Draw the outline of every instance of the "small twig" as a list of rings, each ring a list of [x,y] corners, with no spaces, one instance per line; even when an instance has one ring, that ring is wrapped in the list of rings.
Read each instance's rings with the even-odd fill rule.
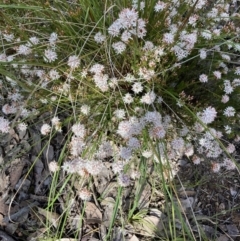
[[[39,201],[48,201],[48,197],[44,196],[40,196],[32,194],[30,194],[29,197],[34,200]]]
[[[26,207],[24,207],[17,212],[11,215],[4,218],[4,222],[8,223],[7,222],[12,220],[16,220],[21,216],[30,211],[30,209],[34,207],[39,205],[39,203],[38,202],[34,202],[30,204]]]

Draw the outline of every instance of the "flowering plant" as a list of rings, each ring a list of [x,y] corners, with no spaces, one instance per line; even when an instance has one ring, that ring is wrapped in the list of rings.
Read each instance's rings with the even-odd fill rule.
[[[65,173],[87,177],[99,175],[104,169],[106,160],[112,160],[111,166],[120,186],[125,187],[141,175],[134,169],[128,168],[132,162],[139,168],[141,158],[158,163],[169,164],[185,155],[196,165],[205,161],[211,164],[212,172],[218,172],[224,168],[228,170],[237,168],[231,155],[235,150],[234,145],[222,141],[223,138],[235,138],[239,141],[238,132],[234,129],[238,118],[239,102],[240,67],[234,64],[235,59],[240,50],[239,39],[240,28],[234,23],[239,13],[234,11],[235,1],[218,0],[213,3],[206,0],[134,1],[94,3],[88,9],[84,4],[50,3],[36,6],[40,10],[35,12],[28,8],[19,8],[19,15],[31,14],[30,21],[27,17],[19,19],[19,26],[7,25],[5,21],[13,9],[4,9],[2,22],[0,35],[2,43],[0,55],[2,87],[5,91],[0,98],[3,102],[2,111],[4,117],[0,117],[0,132],[7,133],[10,129],[10,124],[17,115],[18,128],[27,129],[28,117],[36,118],[46,112],[50,112],[52,116],[42,124],[40,131],[43,136],[51,136],[60,132],[66,132],[66,126],[71,133],[67,154],[59,165]],[[92,197],[84,186],[79,197],[88,201]]]

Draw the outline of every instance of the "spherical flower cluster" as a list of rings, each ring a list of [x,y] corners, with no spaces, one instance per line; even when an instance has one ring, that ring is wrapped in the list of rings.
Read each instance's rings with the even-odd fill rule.
[[[75,135],[76,136],[82,138],[84,138],[86,133],[86,131],[85,126],[79,123],[77,123],[72,126],[72,131]]]
[[[92,175],[94,175],[94,176],[99,174],[103,171],[105,167],[103,163],[101,162],[103,161],[94,160],[90,160],[92,161],[87,161],[85,167],[88,172]]]
[[[59,170],[60,167],[59,166],[57,162],[55,161],[51,161],[48,165],[50,172],[54,172],[53,173]]]
[[[147,93],[141,98],[140,102],[143,103],[150,105],[151,104],[154,102],[156,98],[156,94],[152,91],[151,91]]]
[[[104,159],[108,157],[112,157],[113,155],[113,149],[111,143],[108,141],[104,141],[99,147],[98,151],[96,155],[99,159]]]
[[[90,201],[91,199],[92,194],[88,189],[84,188],[83,188],[78,192],[78,196],[79,196],[81,200],[86,201]]]
[[[52,125],[54,126],[56,131],[61,132],[61,124],[60,119],[56,116],[52,118],[51,121]]]
[[[100,32],[97,32],[94,37],[94,40],[97,41],[95,42],[100,44],[103,43],[105,40],[106,38],[107,37]]]
[[[205,30],[201,32],[201,35],[204,39],[209,40],[212,38],[212,34],[209,30]]]
[[[183,150],[185,144],[183,139],[181,138],[177,138],[175,139],[171,142],[172,149],[173,148],[175,150]]]
[[[9,127],[10,122],[6,119],[2,117],[0,117],[0,131],[3,133],[9,133],[10,129],[10,125]]]
[[[108,85],[107,80],[108,82],[109,77],[108,75],[103,73],[104,67],[103,65],[99,64],[94,64],[90,69],[89,71],[94,74],[93,78],[96,86],[102,90],[100,91],[106,92],[108,89]]]
[[[133,137],[132,137],[128,140],[127,145],[128,147],[133,150],[136,149],[140,148],[141,144],[140,146],[140,142],[137,138]]]
[[[132,9],[126,8],[122,10],[119,15],[119,18],[112,23],[112,24],[108,29],[108,33],[113,36],[119,36],[119,35],[121,32],[121,30],[128,30],[128,33],[135,35],[140,38],[143,38],[146,34],[146,28],[145,30],[146,23],[143,19],[139,18],[138,17],[138,12],[134,8]],[[122,36],[122,39],[125,40],[124,38],[127,36],[127,40],[131,38],[130,37],[125,31],[125,36]]]
[[[85,143],[82,138],[82,137],[73,136],[71,139],[71,141],[69,145],[70,149],[70,151],[71,155],[75,157],[79,156],[82,152],[84,147],[85,147]]]
[[[58,37],[57,33],[53,32],[53,34],[52,32],[49,38],[49,42],[51,46],[52,44],[54,46],[58,38]]]
[[[224,127],[226,135],[227,134],[231,134],[232,133],[232,129],[229,125],[225,125]]]
[[[154,9],[157,13],[158,12],[163,11],[166,7],[167,6],[166,3],[162,2],[163,1],[158,1],[155,6]]]
[[[126,43],[130,42],[128,41],[132,39],[132,37],[131,33],[127,30],[126,30],[122,33],[121,38],[122,42]]]
[[[118,162],[114,162],[112,165],[112,170],[114,174],[121,173],[123,171],[124,167],[124,162],[120,161],[116,161]]]
[[[123,173],[120,173],[118,177],[118,182],[121,187],[126,187],[130,185],[131,183],[130,177],[127,175]]]
[[[236,75],[240,75],[240,67],[236,67],[235,72]]]
[[[165,33],[163,36],[163,42],[167,43],[168,44],[173,44],[174,42],[174,35],[171,33]]]
[[[227,103],[229,100],[229,96],[227,95],[223,95],[221,101],[223,103]]]
[[[125,51],[126,47],[126,44],[120,41],[118,42],[116,42],[112,44],[113,49],[114,49],[117,54],[120,54]]]
[[[17,53],[21,55],[27,55],[31,54],[32,50],[29,46],[25,45],[20,45],[18,48]]]
[[[161,139],[165,137],[166,133],[165,129],[164,129],[163,125],[159,124],[161,125],[156,125],[150,128],[149,131],[149,136],[152,138],[157,139]]]
[[[234,90],[232,86],[230,81],[228,80],[224,80],[224,92],[227,94],[231,94],[233,91]]]
[[[231,154],[232,153],[236,150],[235,146],[233,146],[235,145],[230,143],[227,147],[226,150],[229,151],[227,152]]]
[[[143,119],[144,122],[155,124],[153,125],[156,126],[161,125],[162,121],[162,117],[160,113],[156,111],[147,111],[144,116]]]
[[[57,56],[56,52],[51,49],[46,49],[44,53],[44,60],[45,62],[49,62],[50,63],[55,61],[56,59],[57,61]]]
[[[201,158],[196,155],[195,154],[192,158],[193,163],[196,165],[200,164],[201,160]]]
[[[138,120],[130,120],[128,121],[121,121],[118,126],[117,133],[118,134],[123,138],[126,139],[128,139],[134,135],[137,135],[141,133],[143,126]]]
[[[39,44],[40,41],[39,38],[38,38],[35,36],[31,37],[30,37],[28,42],[27,45],[31,47],[32,45],[36,45]]]
[[[120,150],[119,155],[122,159],[127,160],[131,159],[132,157],[132,148],[126,147],[121,147]]]
[[[221,167],[219,163],[216,162],[212,162],[212,170],[214,173],[218,173],[219,172]]]
[[[205,49],[202,49],[199,51],[200,55],[201,60],[202,59],[206,59],[207,55],[207,53]]]
[[[143,91],[143,87],[141,83],[140,82],[136,82],[132,85],[132,89],[135,94],[137,94]]]
[[[225,170],[234,170],[236,167],[235,163],[229,158],[225,158],[223,164],[221,165],[227,169]]]
[[[80,60],[78,56],[74,55],[72,57],[71,55],[68,59],[68,63],[67,64],[71,69],[75,69],[79,67],[80,63]]]
[[[41,130],[40,130],[42,135],[48,135],[49,134],[51,130],[51,126],[48,124],[43,124],[41,128]]]
[[[19,131],[26,131],[28,125],[26,123],[22,122],[20,123],[19,123],[17,127]]]
[[[188,143],[185,148],[184,153],[187,157],[189,157],[193,155],[194,153],[194,148],[192,144]]]
[[[90,106],[88,105],[82,105],[80,109],[81,113],[85,115],[88,115],[90,112]]]
[[[126,93],[124,97],[123,98],[124,103],[129,104],[133,102],[134,100],[130,93]]]
[[[56,80],[60,78],[60,75],[57,70],[53,69],[49,71],[49,76],[51,80]]]
[[[148,81],[152,79],[155,75],[155,71],[152,69],[148,69],[145,67],[140,67],[139,69],[139,73],[138,73],[141,78],[143,78],[143,79]]]
[[[209,82],[208,81],[208,76],[204,74],[203,74],[199,76],[199,81],[203,83]]]
[[[114,111],[114,115],[117,119],[122,120],[120,119],[125,119],[125,117],[126,113],[124,109],[118,109]]]
[[[217,115],[217,113],[214,107],[208,107],[201,113],[200,113],[199,117],[201,121],[205,124],[209,124],[213,122]]]
[[[225,109],[223,114],[228,117],[233,117],[234,116],[236,112],[234,108],[230,106]]]
[[[219,71],[215,71],[213,72],[214,76],[218,79],[221,79],[221,72]]]

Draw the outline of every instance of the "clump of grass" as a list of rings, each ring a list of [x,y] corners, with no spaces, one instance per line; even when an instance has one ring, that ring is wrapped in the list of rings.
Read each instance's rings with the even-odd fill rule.
[[[185,155],[196,165],[203,161],[210,163],[213,172],[218,172],[223,168],[230,170],[237,168],[231,155],[235,150],[234,145],[223,142],[223,138],[239,138],[237,130],[234,129],[238,121],[239,100],[240,68],[233,63],[240,49],[238,42],[240,29],[235,25],[237,14],[231,10],[228,1],[218,1],[209,5],[206,0],[195,1],[118,1],[102,2],[90,1],[55,1],[51,2],[39,1],[26,1],[20,5],[14,2],[7,5],[2,4],[0,37],[1,39],[0,68],[2,92],[1,99],[3,116],[0,120],[0,131],[5,134],[12,128],[26,129],[29,122],[46,113],[51,113],[39,130],[44,138],[51,138],[59,132],[68,133],[65,148],[53,171],[63,172],[69,182],[73,182],[71,175],[86,179],[77,195],[85,202],[91,198],[89,188],[91,177],[99,175],[105,167],[105,161],[113,160],[112,169],[119,185],[118,195],[114,208],[114,215],[105,240],[110,240],[112,229],[118,212],[122,189],[128,186],[136,179],[141,187],[142,179],[140,173],[148,179],[148,170],[142,166],[150,162],[155,163],[155,171],[162,178],[164,194],[172,199],[164,173],[171,169],[172,162]],[[53,190],[57,186],[52,186],[48,208],[51,209],[63,190]],[[132,220],[139,199],[136,198],[128,214],[128,220]],[[178,238],[175,225],[165,232],[172,238]],[[194,236],[187,225],[184,234],[194,240]],[[55,237],[61,238],[64,232],[62,229]],[[55,175],[54,180],[62,179],[62,175]],[[172,210],[177,210],[173,203]],[[129,168],[134,164],[136,169]],[[179,210],[179,219],[182,220]]]

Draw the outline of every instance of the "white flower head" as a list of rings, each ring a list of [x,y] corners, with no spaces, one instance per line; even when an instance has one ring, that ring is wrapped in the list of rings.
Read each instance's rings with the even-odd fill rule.
[[[132,85],[132,89],[135,94],[137,94],[143,91],[143,87],[141,83],[140,82],[136,82]]]
[[[158,1],[155,6],[154,8],[155,12],[159,12],[163,11],[166,7],[167,6],[166,3],[162,2],[163,1]]]
[[[203,83],[209,82],[208,81],[208,76],[204,74],[201,74],[199,77],[199,81]]]
[[[120,173],[118,177],[118,182],[121,187],[126,187],[130,185],[131,181],[129,176],[123,173]]]
[[[81,200],[86,201],[90,201],[91,199],[92,194],[88,189],[84,188],[83,188],[78,192],[78,196],[79,196]]]
[[[134,100],[130,93],[129,93],[125,94],[125,96],[123,98],[124,103],[129,104],[133,102]]]
[[[44,135],[48,135],[49,134],[51,130],[51,126],[48,124],[43,124],[41,128],[41,134]]]
[[[49,170],[49,171],[54,173],[55,172],[59,170],[60,168],[57,162],[56,161],[52,161],[48,164]]]
[[[211,107],[207,107],[200,115],[200,118],[203,123],[208,124],[212,123],[216,117],[217,116],[217,112],[216,112],[215,108],[210,106]]]
[[[80,63],[80,60],[78,56],[74,55],[72,57],[71,55],[68,59],[68,64],[67,62],[68,66],[72,69],[75,69],[79,67]]]
[[[95,42],[99,44],[103,43],[105,40],[106,38],[107,37],[100,32],[97,32],[94,37]]]
[[[140,102],[143,103],[150,105],[151,104],[154,102],[156,98],[156,94],[152,91],[151,91],[147,93],[141,98]]]
[[[236,112],[234,108],[230,106],[225,109],[223,114],[228,117],[233,117],[234,116]]]
[[[85,114],[83,115],[88,115],[90,112],[90,106],[85,104],[86,105],[82,105],[80,109],[81,113]]]
[[[10,129],[10,125],[9,127],[10,122],[6,119],[2,117],[0,117],[0,131],[3,133],[9,133]]]
[[[57,56],[56,52],[51,49],[46,49],[44,53],[44,60],[45,62],[49,62],[50,63],[55,61],[56,59],[57,61]]]
[[[77,123],[72,126],[72,131],[75,135],[75,136],[79,137],[84,138],[86,133],[86,130],[84,125],[79,123]]]
[[[126,47],[126,44],[120,41],[119,42],[113,43],[112,46],[116,53],[119,54],[120,54],[125,51]]]
[[[124,109],[118,109],[114,111],[114,115],[117,119],[122,120],[120,119],[125,119],[125,117],[126,113]]]

